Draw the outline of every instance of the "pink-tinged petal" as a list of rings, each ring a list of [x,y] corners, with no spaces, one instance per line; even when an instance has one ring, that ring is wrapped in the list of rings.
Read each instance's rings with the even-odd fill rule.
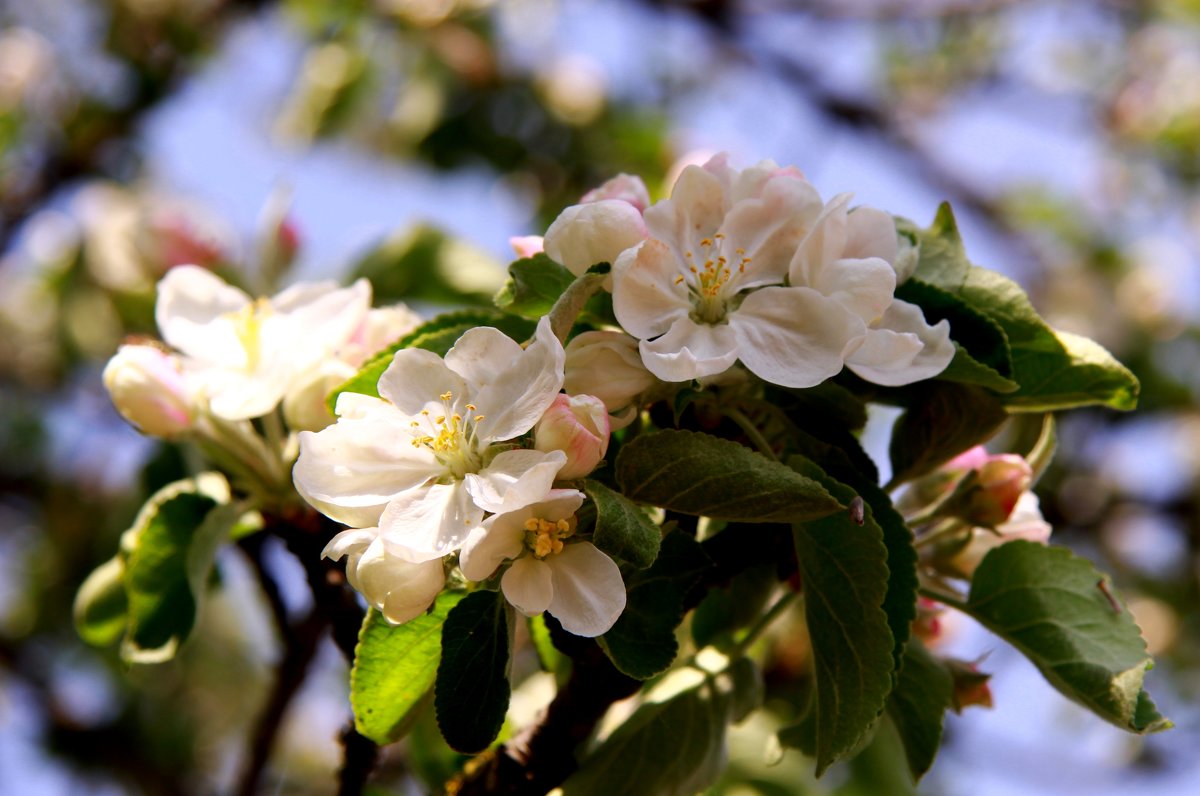
[[[509,242],[518,258],[528,258],[544,251],[544,240],[542,236],[536,235],[530,235],[528,236],[518,236],[510,237]]]
[[[768,382],[789,387],[812,387],[837,374],[843,368],[845,352],[858,344],[866,329],[862,321],[836,301],[831,300],[808,288],[767,287],[749,294],[730,319],[730,325],[735,331],[739,358],[751,372]]]
[[[768,181],[782,171],[774,161],[768,160],[763,160],[753,166],[731,174],[731,179],[728,190],[731,202],[735,204],[748,199],[757,199],[761,197],[765,186]]]
[[[561,451],[544,452],[526,449],[517,449],[499,453],[479,474],[468,473],[465,477],[465,485],[476,505],[485,510],[497,513],[508,512],[546,499],[558,472],[567,461],[566,454]]]
[[[674,185],[670,199],[659,202],[645,211],[644,218],[651,237],[659,240],[672,247],[678,260],[683,261],[688,250],[703,263],[700,241],[717,232],[730,206],[727,195],[727,186],[707,166],[703,168],[694,166],[685,168]]]
[[[644,339],[663,334],[678,317],[686,317],[691,308],[687,284],[680,279],[683,273],[684,265],[667,245],[651,238],[637,248],[625,251],[614,264],[613,279],[613,297],[614,311],[622,326],[634,336]]]
[[[476,327],[465,332],[447,353],[444,360],[447,367],[465,380],[470,387],[473,395],[482,387],[499,379],[522,353],[521,345],[497,329],[490,327]]]
[[[524,549],[524,522],[532,516],[528,507],[521,510],[489,518],[483,525],[472,530],[465,541],[460,553],[459,564],[464,577],[473,581],[485,581],[506,560],[517,558]]]
[[[852,195],[844,193],[832,198],[796,251],[789,266],[790,283],[794,286],[817,287],[821,283],[823,271],[843,255],[847,238],[847,207]]]
[[[442,358],[432,352],[421,349],[410,348],[397,351],[391,363],[379,378],[378,385],[379,394],[390,402],[409,418],[414,418],[427,409],[436,415],[445,412],[439,397],[447,392],[451,394],[451,405],[461,412],[466,401],[468,390],[465,380],[449,368]]]
[[[474,504],[461,481],[448,484],[436,484],[399,495],[388,504],[379,520],[382,539],[390,554],[416,563],[439,558],[458,549],[466,539],[470,531],[482,522],[483,511]]]
[[[608,556],[587,541],[568,545],[562,551],[546,560],[552,575],[552,598],[546,610],[558,620],[567,631],[579,636],[594,637],[602,634],[612,627],[626,606],[626,592],[619,568]]]
[[[227,284],[208,270],[197,266],[183,265],[169,270],[158,285],[155,317],[164,341],[187,355],[207,361],[237,367],[245,360],[245,351],[232,323],[222,320],[224,316],[242,311],[252,303],[250,297],[240,290]]]
[[[806,182],[789,177],[770,178],[763,184],[761,197],[742,200],[734,205],[723,221],[721,232],[726,236],[720,251],[734,269],[733,279],[738,289],[781,282],[787,274],[791,258],[820,215],[823,206],[816,190]]]
[[[639,347],[644,363],[649,371],[661,380],[669,382],[681,382],[717,374],[731,367],[738,360],[738,342],[734,330],[727,324],[712,325],[696,323],[686,316],[678,318],[666,334],[652,341],[643,340]]]
[[[891,264],[896,262],[898,247],[898,241],[894,218],[886,212],[871,207],[858,207],[849,213],[847,220],[847,241],[841,257],[855,259],[880,258]]]
[[[931,378],[942,372],[956,355],[948,321],[944,320],[930,326],[918,306],[899,300],[894,300],[861,347],[847,358],[847,366],[859,376],[869,381],[886,386],[900,386]]]
[[[544,562],[532,557],[525,557],[515,561],[504,574],[501,580],[501,587],[505,597],[511,604],[527,616],[534,616],[540,614],[548,608],[551,603],[553,592],[552,577],[550,567]]]
[[[299,433],[300,453],[293,471],[293,480],[299,493],[327,516],[349,525],[360,527],[376,525],[385,504],[401,493],[420,486],[441,475],[443,469],[428,449],[412,447],[406,420],[384,402],[359,395],[358,400],[339,400],[339,409],[355,409],[359,414],[346,416],[319,432],[303,432]],[[367,401],[374,401],[374,407],[368,408]]]
[[[544,240],[546,254],[563,265],[578,277],[593,265],[605,262],[612,264],[624,250],[635,246],[647,237],[647,230],[640,211],[628,202],[615,198],[567,207],[547,230]]]
[[[841,259],[829,264],[820,272],[819,277],[814,283],[807,285],[828,297],[838,301],[869,325],[880,319],[893,301],[896,282],[896,273],[889,263],[879,258],[861,259]]]
[[[561,389],[564,378],[565,353],[562,345],[551,329],[549,318],[543,317],[539,322],[533,342],[513,360],[505,370],[478,391],[475,401],[484,418],[476,423],[478,437],[488,442],[512,439],[530,430],[550,405]]]
[[[597,202],[604,200],[622,200],[632,205],[639,211],[644,211],[650,204],[649,194],[643,181],[639,176],[621,173],[607,181],[597,188],[590,191],[581,198],[581,203]]]

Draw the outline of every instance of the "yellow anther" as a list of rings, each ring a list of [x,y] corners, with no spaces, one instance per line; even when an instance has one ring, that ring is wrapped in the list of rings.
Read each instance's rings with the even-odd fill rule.
[[[713,235],[714,239],[719,240],[724,240],[726,236],[722,233],[718,232]]]
[[[440,395],[440,400],[449,402],[448,401],[452,400],[452,391],[448,391]]]
[[[476,411],[477,407],[473,404],[469,403],[465,405],[465,407],[468,412],[472,412]]]
[[[682,283],[685,281],[685,277],[681,274],[681,275],[677,276],[674,282],[677,285]]]
[[[700,241],[701,246],[706,247],[710,247],[713,245],[713,241],[709,238],[706,237]]]
[[[475,423],[479,423],[481,422],[485,419],[485,415],[479,414],[481,415],[476,415],[474,418]]]

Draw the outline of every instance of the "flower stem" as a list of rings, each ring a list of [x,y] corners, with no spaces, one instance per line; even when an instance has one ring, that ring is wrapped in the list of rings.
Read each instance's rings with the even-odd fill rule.
[[[736,423],[760,452],[774,461],[780,461],[769,443],[751,420],[736,407],[727,407],[722,410],[725,415]]]
[[[914,546],[918,549],[933,543],[944,537],[960,531],[967,526],[960,520],[956,518],[949,518],[934,526],[931,530],[915,539]]]
[[[950,595],[924,587],[920,587],[918,592],[921,596],[944,604],[964,612],[969,613],[969,607],[959,595]]]
[[[744,655],[749,648],[753,645],[767,628],[800,596],[798,592],[789,590],[772,605],[747,632],[745,636],[732,648],[728,657],[733,660]]]
[[[600,289],[608,276],[607,272],[603,273],[595,273],[588,271],[574,280],[555,302],[548,315],[550,319],[552,331],[560,341],[565,344],[570,330],[590,297]]]

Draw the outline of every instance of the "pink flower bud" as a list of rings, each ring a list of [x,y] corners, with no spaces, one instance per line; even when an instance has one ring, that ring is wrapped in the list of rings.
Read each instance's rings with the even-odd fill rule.
[[[1047,543],[1052,532],[1052,526],[1043,519],[1037,497],[1033,492],[1024,492],[1016,503],[1007,521],[990,528],[978,527],[971,530],[971,535],[963,546],[955,551],[952,557],[943,564],[950,574],[961,577],[971,577],[976,569],[990,550],[1007,542],[1019,539],[1043,544]]]
[[[600,399],[611,414],[617,414],[633,404],[639,395],[654,385],[657,380],[644,366],[639,352],[637,340],[623,332],[607,331],[584,332],[572,339],[565,348],[565,391],[572,395],[589,394]],[[615,427],[622,427],[632,421],[635,411],[625,422]]]
[[[560,449],[567,455],[567,461],[557,474],[560,479],[572,479],[584,477],[595,469],[606,453],[610,434],[610,423],[605,405],[600,399],[590,395],[579,395],[571,396],[560,394],[546,411],[534,429],[536,450],[547,452]]]
[[[1022,457],[1011,454],[1002,454],[990,457],[983,465],[977,468],[977,488],[971,491],[962,517],[976,525],[994,527],[1008,520],[1021,495],[1027,491],[1032,482],[1032,468]]]
[[[613,199],[625,201],[632,205],[640,212],[644,211],[650,204],[649,194],[645,185],[640,177],[622,173],[610,179],[597,188],[590,191],[581,198],[581,203],[587,203]]]
[[[147,435],[169,438],[190,431],[194,418],[193,409],[180,364],[176,358],[151,345],[128,344],[121,346],[103,370],[103,380],[118,411],[125,419]]]

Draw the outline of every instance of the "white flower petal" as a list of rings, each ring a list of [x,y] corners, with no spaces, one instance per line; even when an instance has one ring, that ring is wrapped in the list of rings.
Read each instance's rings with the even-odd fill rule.
[[[411,348],[397,351],[391,363],[380,377],[378,384],[378,392],[411,419],[425,409],[437,410],[441,407],[439,396],[448,392],[452,394],[454,403],[460,405],[466,402],[468,389],[465,381],[448,367],[441,357],[431,351]]]
[[[338,533],[330,540],[322,551],[321,557],[337,560],[347,555],[361,554],[378,536],[378,528],[351,528]]]
[[[642,340],[639,347],[646,368],[661,380],[671,382],[687,381],[719,373],[731,367],[738,358],[737,338],[732,328],[726,324],[713,325],[698,324],[685,316],[677,319],[666,334],[652,341]]]
[[[762,197],[739,201],[726,215],[720,230],[726,237],[722,251],[733,254],[730,261],[736,264],[736,250],[741,249],[750,260],[732,276],[739,289],[780,282],[787,273],[790,260],[797,247],[820,215],[823,205],[815,189],[806,182],[789,176],[777,176],[769,179],[762,185]]]
[[[843,192],[831,199],[795,253],[789,266],[789,278],[793,286],[815,287],[821,283],[823,270],[843,256],[847,238],[847,207],[852,195]]]
[[[558,620],[567,631],[580,636],[594,637],[602,634],[612,627],[626,606],[626,591],[619,569],[612,559],[587,541],[567,545],[562,552],[547,559],[552,576],[552,597],[546,610]]]
[[[553,586],[550,567],[544,562],[532,557],[525,557],[515,561],[504,574],[501,580],[501,587],[505,597],[511,604],[527,616],[534,616],[544,612],[551,603]]]
[[[615,314],[623,327],[634,336],[645,339],[665,333],[675,320],[688,314],[691,308],[687,285],[677,279],[681,276],[681,262],[666,244],[656,239],[649,239],[635,249],[626,250],[614,264],[613,302]]]
[[[565,356],[563,346],[551,329],[549,319],[544,317],[539,322],[533,342],[513,360],[505,370],[476,394],[475,403],[484,417],[475,425],[479,438],[488,442],[512,439],[530,430],[554,400],[563,385]]]
[[[546,254],[563,265],[576,276],[580,276],[591,266],[601,262],[613,263],[623,250],[639,244],[646,236],[646,226],[638,209],[628,202],[618,199],[604,199],[567,207],[546,231],[544,242]]]
[[[300,454],[293,471],[293,481],[300,494],[329,517],[352,526],[366,527],[377,524],[384,505],[398,494],[420,486],[442,474],[442,468],[428,448],[412,446],[406,419],[385,402],[363,396],[348,400],[345,393],[339,400],[338,409],[352,409],[357,413],[343,418],[319,432],[299,433]]]
[[[363,324],[370,309],[372,293],[370,283],[365,279],[359,279],[349,287],[341,288],[335,282],[301,283],[290,287],[271,299],[272,308],[276,311],[275,319],[286,318],[285,333],[292,335],[291,339],[277,340],[279,347],[283,350],[307,349],[307,354],[318,358],[336,350],[345,344]]]
[[[400,495],[388,503],[379,520],[382,538],[390,554],[417,563],[441,557],[458,549],[471,531],[482,522],[483,511],[474,504],[462,481],[449,484],[436,484],[424,489],[417,489]]]
[[[827,298],[808,288],[767,287],[751,293],[729,320],[737,336],[736,349],[741,360],[750,371],[768,382],[790,387],[811,387],[838,373],[843,367],[845,352],[858,344],[866,329],[862,321],[838,302]]]
[[[239,312],[252,303],[250,297],[240,290],[229,285],[206,269],[196,266],[184,265],[170,269],[158,285],[155,313],[158,326],[164,341],[185,354],[205,361],[240,365],[245,360],[245,352],[232,324],[219,322],[225,315]]]
[[[942,372],[954,357],[955,349],[950,337],[949,321],[943,320],[931,327],[918,306],[895,299],[883,317],[868,334],[862,346],[847,357],[846,364],[856,374],[869,381],[886,386],[900,386],[931,378]]]
[[[459,563],[463,576],[473,581],[485,581],[504,561],[518,557],[524,548],[524,522],[533,515],[527,508],[490,518],[470,532],[461,549]]]
[[[347,569],[348,578],[356,589],[393,624],[399,624],[417,617],[428,608],[444,585],[444,570],[440,560],[412,563],[390,555],[382,544],[374,543]]]
[[[862,259],[877,257],[893,264],[897,261],[898,241],[894,218],[886,212],[870,207],[858,207],[849,213],[847,220],[847,241],[841,256],[845,258]]]
[[[684,169],[673,187],[670,199],[659,202],[645,211],[644,216],[650,236],[671,245],[679,262],[683,262],[688,251],[698,257],[701,250],[700,241],[717,232],[730,206],[727,194],[728,184],[713,172],[724,168],[724,162],[715,158],[703,167],[689,166]]]
[[[897,275],[889,263],[879,258],[860,259],[840,259],[822,269],[816,282],[806,286],[838,301],[869,325],[880,319],[893,301]]]
[[[499,453],[479,474],[466,474],[465,479],[466,489],[471,495],[476,505],[485,510],[497,513],[512,511],[547,499],[558,472],[568,459],[563,451],[544,452],[528,449],[516,449]]]
[[[607,181],[597,188],[590,191],[581,198],[581,203],[597,202],[612,199],[620,199],[634,206],[639,211],[645,210],[650,204],[649,194],[643,181],[639,176],[621,173]]]
[[[503,374],[521,354],[523,350],[519,344],[497,329],[490,327],[476,327],[465,332],[447,353],[444,360],[447,367],[465,380],[474,394],[482,386],[493,382]]]

